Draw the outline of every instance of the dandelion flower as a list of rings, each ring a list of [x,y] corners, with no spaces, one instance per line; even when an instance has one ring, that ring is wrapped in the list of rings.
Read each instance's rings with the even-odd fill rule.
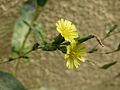
[[[67,53],[65,54],[65,58],[67,61],[66,65],[69,69],[73,69],[74,67],[78,68],[78,66],[79,66],[81,62],[85,62],[85,58],[82,56],[85,56],[87,54],[85,48],[84,44],[81,44],[77,42],[75,42],[71,43],[71,44],[67,46]]]
[[[56,23],[57,29],[57,31],[64,37],[66,41],[72,42],[74,39],[75,38],[79,37],[78,36],[77,30],[74,24],[73,25],[70,21],[62,19],[61,19]]]

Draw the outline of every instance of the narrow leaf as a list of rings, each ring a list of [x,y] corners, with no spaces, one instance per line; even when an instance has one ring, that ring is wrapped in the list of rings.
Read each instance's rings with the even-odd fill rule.
[[[120,42],[116,50],[116,51],[120,51]]]
[[[76,38],[74,39],[80,43],[82,43],[90,39],[96,37],[93,35],[87,35],[89,36],[85,36],[80,38]]]
[[[44,46],[46,43],[41,33],[34,29],[31,30],[35,33],[34,34],[38,40],[39,44],[42,46]]]
[[[114,53],[120,51],[120,44],[119,44],[116,50],[110,52],[106,52],[105,54],[109,54]]]
[[[90,50],[89,49],[88,53],[94,53],[98,51],[98,49],[94,48]]]
[[[105,54],[111,54],[117,51],[116,50],[109,52],[105,52]]]
[[[37,2],[38,6],[42,6],[43,7],[46,3],[48,0],[37,0]]]
[[[104,65],[101,67],[99,68],[103,69],[107,69],[116,64],[117,64],[117,61],[115,61]]]
[[[106,35],[106,37],[109,37],[111,33],[115,31],[116,30],[117,30],[118,25],[114,25],[109,31]]]

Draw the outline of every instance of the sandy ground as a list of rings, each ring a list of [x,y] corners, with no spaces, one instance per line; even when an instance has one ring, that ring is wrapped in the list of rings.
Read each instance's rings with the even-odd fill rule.
[[[120,88],[120,77],[116,77],[116,75],[120,74],[120,65],[119,63],[113,66],[107,70],[102,70],[88,63],[84,63],[77,69],[70,70],[66,68],[65,64],[64,55],[58,51],[54,52],[46,52],[39,50],[35,52],[34,52],[30,63],[20,63],[20,64],[17,70],[16,75],[20,81],[22,81],[26,87],[30,89],[42,87],[40,86],[49,86],[57,88],[57,90],[119,90]],[[44,10],[40,15],[37,21],[41,23],[45,24],[47,37],[51,37],[58,34],[56,30],[55,24],[60,18],[64,18],[69,20],[73,22],[77,27],[79,31],[80,36],[88,35],[89,34],[93,34],[97,35],[102,38],[107,31],[115,24],[116,24],[120,25],[120,0],[55,0],[48,0],[48,2]],[[11,42],[11,38],[14,24],[17,17],[19,13],[19,11],[24,1],[22,0],[0,0],[0,58],[5,58],[9,56],[10,54]],[[108,63],[115,60],[120,60],[120,52],[119,52],[109,55],[93,54],[89,55],[88,58],[95,61],[96,62],[98,66]],[[106,40],[104,42],[105,47],[103,48],[99,47],[101,52],[107,51],[114,50],[120,41],[120,34],[116,34],[118,35],[113,36]],[[13,64],[14,66],[14,63],[10,63],[8,64],[4,64],[0,65],[0,69],[3,70],[7,71],[12,72],[15,70]],[[97,43],[95,39],[91,40],[86,43],[86,47],[88,48],[92,47]]]

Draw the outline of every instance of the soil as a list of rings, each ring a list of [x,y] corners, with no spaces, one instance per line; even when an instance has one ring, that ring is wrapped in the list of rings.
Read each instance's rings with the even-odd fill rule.
[[[120,88],[120,63],[117,64],[106,70],[103,70],[97,67],[116,60],[120,61],[120,52],[117,52],[109,55],[97,54],[91,54],[86,57],[87,58],[91,60],[96,62],[96,65],[91,65],[90,63],[86,62],[87,63],[82,63],[80,67],[77,69],[69,70],[66,66],[66,60],[64,60],[64,56],[61,52],[57,51],[53,52],[47,52],[39,50],[36,51],[32,53],[31,62],[27,63],[20,62],[15,74],[20,81],[24,83],[25,86],[31,90],[35,88],[38,88],[42,86],[47,86],[54,87],[58,90],[119,90]],[[87,35],[94,34],[100,37],[100,38],[104,37],[105,33],[114,25],[116,24],[119,26],[120,22],[120,0],[48,0],[48,2],[44,9],[44,11],[40,13],[39,18],[38,16],[37,22],[45,25],[46,33],[46,38],[50,38],[58,34],[56,30],[56,28],[55,24],[60,18],[64,18],[69,20],[73,22],[76,26],[78,30],[81,37]],[[0,0],[0,58],[8,58],[10,54],[11,46],[11,39],[13,31],[14,24],[18,16],[23,3],[26,0]],[[120,42],[120,34],[116,34],[116,35],[110,37],[103,42],[105,46],[104,47],[98,46],[100,52],[110,51],[115,49]],[[0,70],[3,70],[12,73],[15,71],[14,65],[14,61],[10,63],[2,64],[0,66]],[[85,43],[87,48],[91,48],[95,45],[97,44],[97,40],[93,39]],[[119,27],[117,28],[120,29]]]

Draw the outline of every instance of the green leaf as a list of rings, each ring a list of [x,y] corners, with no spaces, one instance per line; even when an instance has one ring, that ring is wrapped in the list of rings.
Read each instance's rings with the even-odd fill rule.
[[[32,27],[32,30],[34,34],[38,40],[39,43],[41,47],[44,47],[46,43],[46,42],[43,35],[42,34],[42,33],[36,30],[34,30],[36,29]]]
[[[117,64],[117,61],[115,61],[104,65],[101,67],[99,68],[103,69],[107,69],[116,64]]]
[[[110,34],[116,30],[117,30],[118,26],[119,25],[114,25],[109,31],[106,35],[105,38],[110,36]]]
[[[38,6],[42,6],[43,7],[46,3],[48,0],[37,0],[37,2]]]
[[[105,52],[105,54],[111,54],[117,51],[116,50],[109,52]]]
[[[89,49],[88,53],[94,53],[98,51],[98,49],[94,48],[90,50]]]
[[[30,50],[31,48],[31,44],[28,39],[29,34],[31,33],[30,31],[30,27],[23,22],[25,21],[30,24],[32,24],[32,23],[35,19],[37,15],[37,5],[36,0],[28,0],[28,1],[24,3],[23,8],[22,7],[21,12],[15,24],[13,33],[12,42],[12,52],[14,53],[18,52],[18,55],[20,51],[25,50],[22,52],[26,52]]]
[[[120,51],[120,42],[116,50],[116,51]]]
[[[116,50],[110,52],[106,52],[105,54],[109,54],[114,53],[120,51],[120,44],[119,44]]]
[[[80,43],[82,43],[90,39],[96,37],[93,35],[87,35],[89,36],[85,36],[80,38],[76,38],[74,39]]]
[[[29,90],[25,88],[20,81],[16,79],[16,77],[11,74],[6,72],[0,71],[0,90]]]

